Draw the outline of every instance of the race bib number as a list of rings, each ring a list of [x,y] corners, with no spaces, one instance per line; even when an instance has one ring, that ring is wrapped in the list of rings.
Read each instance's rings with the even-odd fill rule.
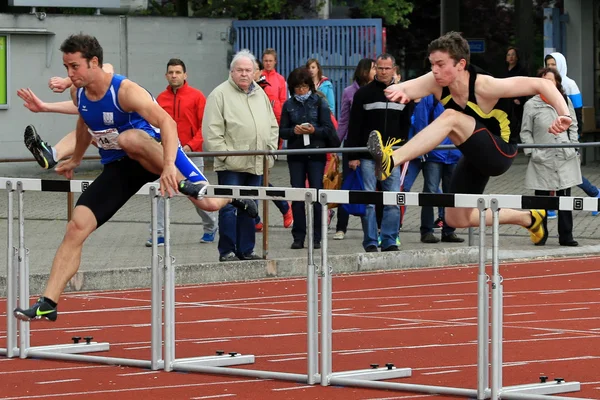
[[[117,140],[119,134],[118,130],[114,128],[104,130],[96,131],[90,131],[90,133],[93,137],[97,144],[99,148],[106,150],[121,150]]]

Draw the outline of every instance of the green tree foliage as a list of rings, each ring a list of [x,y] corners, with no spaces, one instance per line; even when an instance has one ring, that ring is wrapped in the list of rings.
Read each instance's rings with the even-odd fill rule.
[[[420,3],[424,0],[415,1],[405,0],[356,0],[350,8],[353,17],[368,18],[379,18],[383,19],[385,25],[406,28],[411,24],[412,13],[415,6],[413,3]],[[346,4],[346,1],[341,0],[339,4]]]

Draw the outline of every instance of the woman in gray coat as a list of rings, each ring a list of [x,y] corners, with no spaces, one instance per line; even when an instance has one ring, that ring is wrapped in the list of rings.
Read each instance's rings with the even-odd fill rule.
[[[570,196],[572,187],[581,184],[582,180],[579,154],[575,148],[530,148],[524,150],[525,154],[530,157],[525,179],[525,187],[534,190],[536,195],[548,196],[554,190],[558,196]],[[564,96],[568,104],[572,121],[568,130],[556,135],[548,132],[548,127],[557,117],[556,111],[539,94],[529,100],[525,104],[520,136],[523,144],[547,144],[578,143],[577,123],[573,106],[571,102],[564,94],[562,87],[560,74],[554,69],[544,67],[537,76],[553,81]],[[558,222],[559,244],[563,246],[577,246],[578,242],[573,240],[572,231],[573,223],[571,211],[558,211]],[[543,245],[546,241],[536,244]]]

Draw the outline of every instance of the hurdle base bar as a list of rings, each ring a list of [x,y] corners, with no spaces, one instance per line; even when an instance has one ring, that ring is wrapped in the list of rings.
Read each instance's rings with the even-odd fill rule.
[[[391,369],[386,367],[382,367],[380,368],[376,368],[357,370],[334,372],[329,376],[336,378],[340,378],[357,379],[371,381],[392,379],[410,377],[412,376],[412,368],[400,368],[392,367]]]
[[[241,365],[254,364],[255,360],[255,355],[247,355],[237,354],[233,356],[223,354],[225,355],[220,355],[177,359],[171,364],[174,368],[176,364],[189,366],[192,365],[216,367],[225,367],[237,365]]]
[[[19,348],[17,347],[16,346],[13,350],[12,357],[9,357],[8,354],[9,353],[8,349],[4,348],[0,348],[0,356],[2,356],[10,358],[18,357],[19,355]]]
[[[330,375],[329,380],[329,385],[340,386],[368,388],[387,390],[414,392],[434,394],[448,395],[471,398],[477,398],[477,390],[471,389],[448,387],[416,384],[389,382],[372,381],[360,379],[338,378]]]
[[[64,353],[37,350],[33,347],[27,350],[27,357],[31,358],[50,359],[63,361],[86,362],[109,365],[114,365],[127,366],[148,369],[152,369],[152,362],[149,360],[141,360],[111,357]],[[161,359],[155,369],[161,369],[164,367],[164,363]]]
[[[257,370],[250,370],[238,368],[229,368],[197,365],[186,363],[182,363],[178,361],[174,361],[171,365],[171,370],[175,371],[192,372],[219,375],[228,375],[248,377],[264,379],[271,379],[296,382],[301,383],[308,383],[310,377],[306,374],[299,374],[278,372]]]
[[[39,351],[43,351],[56,353],[71,354],[79,354],[95,352],[102,352],[110,350],[110,344],[107,342],[90,342],[89,344],[87,343],[70,344],[54,345],[40,346],[30,347],[27,351],[28,354],[30,350]]]
[[[500,397],[504,399],[535,399],[527,395],[535,395],[544,396],[544,397],[534,397],[537,398],[555,399],[558,397],[546,397],[544,395],[551,395],[563,393],[577,392],[581,390],[581,386],[580,382],[572,381],[574,382],[564,382],[548,381],[543,383],[537,383],[509,386],[503,387],[500,391]],[[524,397],[520,395],[526,395]]]

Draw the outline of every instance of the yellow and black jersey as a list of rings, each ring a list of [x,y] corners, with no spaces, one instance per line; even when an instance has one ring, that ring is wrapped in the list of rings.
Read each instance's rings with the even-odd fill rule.
[[[509,117],[510,103],[510,99],[500,99],[495,105],[489,113],[483,112],[477,103],[475,92],[475,82],[478,74],[490,75],[488,73],[477,67],[469,64],[468,69],[470,74],[469,83],[469,96],[467,104],[464,109],[454,101],[448,87],[443,87],[441,102],[446,109],[453,109],[463,113],[472,117],[476,120],[481,122],[491,133],[502,138],[505,142],[510,143],[510,122]]]

